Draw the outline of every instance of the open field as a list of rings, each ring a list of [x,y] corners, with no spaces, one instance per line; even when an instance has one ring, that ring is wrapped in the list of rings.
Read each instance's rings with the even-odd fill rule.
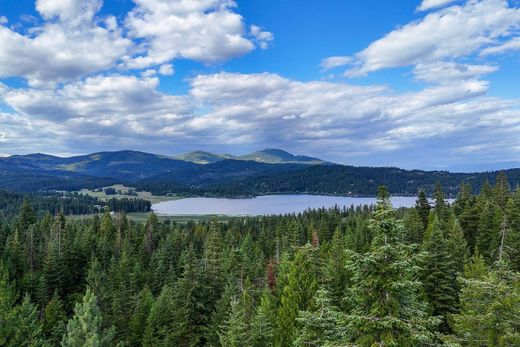
[[[171,200],[179,199],[182,197],[174,196],[162,196],[154,195],[149,192],[136,192],[138,196],[132,196],[123,193],[128,193],[128,191],[135,188],[125,186],[120,184],[104,187],[101,189],[113,188],[117,191],[121,191],[123,194],[106,195],[104,191],[100,192],[88,189],[82,189],[77,193],[89,195],[104,200],[115,198],[121,199],[122,198],[141,198],[149,201],[153,204],[160,202]]]
[[[211,215],[196,215],[176,216],[172,216],[158,215],[158,219],[161,221],[165,221],[167,220],[174,221],[178,223],[186,223],[191,221],[196,222],[206,221],[215,219],[219,222],[226,223],[233,216]],[[135,222],[142,223],[146,222],[150,212],[135,212],[131,213],[126,213],[127,218]],[[95,215],[90,214],[88,215],[70,215],[66,217],[68,218],[78,220],[91,218]],[[101,217],[102,213],[97,216]]]

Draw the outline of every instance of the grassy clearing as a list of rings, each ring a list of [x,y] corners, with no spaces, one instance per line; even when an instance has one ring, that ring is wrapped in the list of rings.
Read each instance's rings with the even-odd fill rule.
[[[83,189],[77,193],[93,196],[98,198],[102,200],[106,200],[112,198],[119,198],[117,199],[126,198],[140,198],[151,201],[152,204],[170,200],[180,199],[182,197],[170,196],[160,196],[154,195],[149,192],[137,192],[138,196],[134,196],[126,195],[123,193],[128,193],[129,190],[134,189],[131,187],[127,187],[121,184],[118,184],[107,187],[103,187],[102,189],[109,188],[113,188],[117,191],[121,191],[123,194],[107,195],[103,191],[99,192],[92,190],[87,189]]]
[[[219,222],[223,222],[226,223],[232,216],[212,215],[196,215],[176,216],[172,216],[158,215],[158,219],[162,221],[168,220],[177,222],[178,223],[186,223],[190,221],[197,222],[203,221],[207,221],[215,219]],[[127,218],[135,222],[142,223],[146,222],[150,212],[135,212],[131,213],[126,213]],[[67,216],[67,218],[76,219],[87,219],[91,218],[95,215],[93,214],[87,215],[73,215]],[[98,214],[99,217],[102,217],[102,214]]]

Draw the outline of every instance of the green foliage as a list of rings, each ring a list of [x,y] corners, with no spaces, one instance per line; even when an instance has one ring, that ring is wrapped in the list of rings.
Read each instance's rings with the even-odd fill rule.
[[[207,221],[180,223],[159,220],[153,213],[145,223],[136,223],[119,214],[77,219],[58,213],[55,218],[35,205],[33,196],[15,218],[0,222],[0,346],[93,345],[162,346],[371,346],[418,346],[439,345],[442,340],[451,345],[474,346],[512,346],[518,344],[518,284],[520,261],[520,189],[511,194],[503,176],[492,188],[488,183],[477,196],[468,184],[463,184],[456,202],[451,206],[438,188],[436,209],[430,212],[422,193],[416,208],[393,210],[387,189],[382,188],[377,206],[311,210],[297,215],[229,218],[225,222]],[[24,200],[0,200],[0,208],[14,204],[18,210]],[[473,260],[464,268],[468,257],[474,254]]]
[[[412,247],[401,242],[402,226],[394,217],[395,213],[391,206],[388,198],[384,192],[379,196],[377,208],[369,225],[375,236],[369,251],[363,254],[350,252],[347,268],[352,273],[351,286],[348,290],[346,298],[350,308],[346,318],[350,341],[361,346],[383,345],[388,346],[412,346],[433,341],[433,331],[439,322],[437,318],[428,315],[425,302],[420,299],[419,293],[421,285],[417,278],[419,269],[417,265],[420,260],[416,251]]]
[[[495,347],[516,346],[520,345],[520,297],[520,274],[511,271],[506,263],[500,263],[488,270],[481,255],[476,255],[467,267],[461,281],[462,288],[460,293],[461,305],[461,312],[452,316],[452,326],[455,336],[450,336],[446,340],[458,343],[463,346],[486,346]]]
[[[112,342],[114,334],[114,328],[103,330],[101,313],[98,306],[96,297],[90,289],[87,289],[82,302],[76,304],[73,318],[68,321],[67,330],[62,339],[62,347],[82,347],[113,346]]]
[[[338,345],[345,341],[347,336],[347,332],[344,314],[335,307],[329,297],[328,290],[321,288],[315,293],[314,303],[308,311],[300,311],[299,315],[297,319],[300,327],[294,345],[303,347],[312,346],[325,346]]]

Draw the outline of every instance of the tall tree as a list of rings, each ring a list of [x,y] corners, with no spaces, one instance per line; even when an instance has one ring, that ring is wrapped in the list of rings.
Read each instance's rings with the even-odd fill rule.
[[[302,347],[313,346],[340,345],[346,340],[347,332],[344,315],[333,304],[326,289],[322,287],[316,292],[313,305],[307,311],[300,311],[297,319],[299,326],[297,337],[293,345]]]
[[[439,319],[429,316],[426,310],[427,306],[425,302],[421,301],[419,294],[422,284],[418,280],[418,256],[413,246],[404,244],[401,240],[403,232],[401,224],[395,219],[395,211],[392,207],[386,189],[382,187],[379,192],[376,209],[370,222],[370,227],[374,236],[369,252],[362,254],[350,251],[347,267],[352,274],[350,287],[347,292],[346,299],[349,303],[350,310],[346,318],[350,341],[361,346],[411,346],[432,341],[435,326],[439,323]]]
[[[62,347],[103,346],[113,346],[114,328],[103,330],[103,322],[99,308],[97,305],[97,299],[93,292],[88,287],[81,303],[77,303],[74,310],[74,316],[68,321],[67,330],[62,339]]]

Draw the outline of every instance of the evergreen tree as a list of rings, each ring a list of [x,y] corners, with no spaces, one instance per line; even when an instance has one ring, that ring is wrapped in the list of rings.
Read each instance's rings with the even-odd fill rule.
[[[230,309],[229,316],[222,329],[223,332],[220,336],[220,342],[223,347],[239,347],[246,346],[250,337],[249,334],[249,326],[247,320],[246,311],[243,302],[239,299],[233,298],[230,303]]]
[[[276,308],[274,302],[274,298],[271,293],[269,288],[266,288],[261,297],[260,304],[257,306],[255,314],[251,324],[251,337],[249,342],[252,347],[257,347],[270,346],[274,345],[274,334],[276,318]]]
[[[505,263],[498,263],[496,269],[489,270],[485,264],[482,256],[476,254],[472,259],[471,263],[467,265],[464,275],[461,279],[462,288],[460,296],[461,302],[461,313],[452,316],[452,327],[455,334],[447,339],[465,346],[486,346],[495,347],[516,346],[520,345],[520,297],[520,274],[511,271]]]
[[[105,330],[102,329],[102,317],[98,306],[96,297],[92,291],[88,287],[83,298],[83,302],[76,304],[73,318],[68,321],[67,330],[62,339],[62,347],[78,347],[89,346],[93,347],[112,346],[112,342],[114,334],[114,329],[112,328]]]
[[[278,325],[277,344],[281,346],[288,346],[292,344],[296,336],[296,319],[300,310],[306,310],[318,288],[319,280],[319,269],[317,255],[317,249],[310,245],[307,245],[296,252],[294,260],[291,265],[287,279],[287,283],[283,289],[283,293],[281,297],[281,304],[278,315]]]
[[[345,341],[347,334],[345,324],[345,317],[332,303],[327,290],[322,287],[315,294],[314,305],[312,305],[310,310],[304,311],[300,311],[297,320],[300,327],[294,345],[303,347],[312,346],[326,346],[339,345]]]
[[[431,207],[424,191],[422,190],[418,193],[418,198],[416,202],[415,209],[423,225],[423,232],[427,228],[429,221],[429,215],[431,208]]]
[[[441,228],[438,218],[436,217],[434,221],[431,235],[424,245],[424,249],[427,253],[424,260],[422,279],[424,289],[430,305],[432,315],[442,317],[443,321],[441,327],[441,331],[448,332],[447,317],[449,313],[455,313],[458,308],[458,299],[456,282],[457,274],[457,265],[451,252],[450,245]]]
[[[63,306],[63,304],[56,290],[51,299],[47,304],[44,309],[43,314],[43,331],[46,338],[52,345],[59,345],[62,337],[66,330],[67,316]]]
[[[350,308],[346,318],[350,341],[361,346],[411,346],[432,341],[434,328],[440,321],[436,318],[428,316],[425,303],[420,300],[419,295],[421,284],[417,279],[418,268],[417,264],[419,260],[413,247],[401,242],[402,228],[395,218],[395,211],[391,206],[389,197],[385,188],[381,188],[378,197],[377,206],[369,225],[375,235],[369,251],[364,254],[350,252],[347,267],[352,274],[351,285],[347,293],[346,299]]]
[[[177,345],[174,343],[175,325],[175,311],[177,308],[174,304],[174,291],[171,286],[165,285],[157,299],[151,307],[149,315],[147,319],[143,340],[143,346],[149,347],[160,346],[168,346]]]
[[[149,288],[146,287],[140,291],[134,301],[134,305],[133,312],[132,316],[128,324],[128,336],[127,340],[130,346],[135,346],[140,345],[147,327],[147,320],[150,315],[151,310],[154,303],[154,298]]]

